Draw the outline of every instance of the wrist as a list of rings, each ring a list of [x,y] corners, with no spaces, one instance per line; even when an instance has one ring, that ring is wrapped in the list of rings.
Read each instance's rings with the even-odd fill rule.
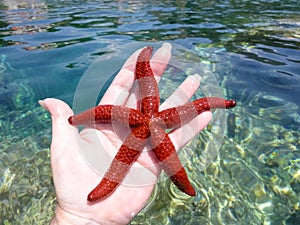
[[[100,224],[92,220],[91,220],[77,216],[73,214],[62,209],[61,208],[59,205],[57,205],[55,210],[55,214],[50,223],[50,225],[75,225],[73,224],[80,225],[100,225]]]

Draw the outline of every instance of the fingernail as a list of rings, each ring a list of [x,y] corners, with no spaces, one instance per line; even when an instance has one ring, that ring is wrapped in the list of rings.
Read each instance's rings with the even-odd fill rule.
[[[42,100],[38,100],[38,102],[42,108],[43,108],[48,111],[49,111],[44,103],[44,101]]]
[[[167,48],[170,50],[172,49],[172,45],[170,43],[166,42],[167,43],[163,43],[162,47]]]
[[[202,76],[198,75],[200,74],[195,74],[188,77],[190,78],[190,79],[198,85],[199,85],[202,79]]]

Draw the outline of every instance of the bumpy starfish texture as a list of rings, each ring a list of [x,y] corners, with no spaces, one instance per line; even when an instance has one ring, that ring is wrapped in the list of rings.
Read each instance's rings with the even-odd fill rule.
[[[137,59],[135,70],[135,76],[140,92],[139,110],[123,106],[107,105],[100,105],[73,116],[69,117],[69,123],[76,126],[97,123],[109,123],[116,122],[130,127],[131,132],[126,138],[113,160],[108,170],[100,182],[88,195],[88,201],[102,200],[112,194],[123,180],[133,164],[137,160],[146,144],[147,139],[149,138],[153,152],[159,162],[161,167],[176,186],[183,192],[191,196],[195,196],[195,191],[188,178],[186,172],[179,159],[174,146],[168,134],[165,130],[178,128],[190,121],[202,112],[217,108],[233,108],[237,103],[233,100],[226,100],[222,98],[214,97],[201,98],[187,103],[183,105],[159,111],[160,100],[158,86],[150,65],[150,59],[153,51],[152,47],[148,46],[142,50]]]

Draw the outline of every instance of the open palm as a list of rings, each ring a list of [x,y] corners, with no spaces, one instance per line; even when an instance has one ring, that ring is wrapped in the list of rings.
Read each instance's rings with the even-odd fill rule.
[[[39,103],[52,114],[52,129],[53,131],[51,149],[51,164],[57,199],[56,215],[52,221],[53,224],[127,224],[146,204],[154,188],[156,179],[160,173],[160,167],[155,162],[155,158],[150,151],[143,152],[134,165],[144,169],[154,182],[149,182],[149,185],[135,186],[121,184],[114,193],[104,200],[93,203],[87,202],[87,195],[99,182],[102,178],[89,165],[83,156],[78,146],[99,151],[105,151],[109,150],[112,155],[116,153],[122,142],[116,135],[112,135],[116,130],[109,124],[100,125],[95,128],[87,128],[79,132],[77,128],[72,126],[68,123],[68,119],[73,113],[69,106],[60,100],[48,98]],[[134,81],[134,66],[140,49],[128,59],[101,100],[100,104],[114,104],[116,101],[116,97],[122,93],[123,102],[118,101],[118,104],[132,107],[136,107],[136,100],[135,95],[130,92]],[[197,130],[179,138],[180,129],[176,130],[169,135],[176,149],[179,149],[190,140],[209,123],[211,116],[211,112],[206,112],[201,114],[190,123],[198,122]],[[173,107],[169,105],[173,98],[178,102],[179,92],[185,91],[184,97],[180,94],[180,104],[187,102],[199,86],[199,75],[194,75],[186,79],[179,87],[180,91],[173,94],[165,103],[161,105],[160,109]],[[171,56],[171,45],[165,44],[159,49],[158,49],[152,58],[151,63],[152,70],[158,79],[163,74]],[[134,170],[130,170],[128,176],[132,177],[137,180],[142,179]]]

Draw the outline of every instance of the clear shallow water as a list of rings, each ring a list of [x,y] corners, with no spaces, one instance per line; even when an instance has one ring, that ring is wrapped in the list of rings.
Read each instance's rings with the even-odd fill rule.
[[[296,1],[154,1],[142,3],[137,1],[122,2],[100,1],[29,1],[0,1],[0,113],[0,208],[0,224],[45,224],[52,217],[54,202],[54,192],[49,164],[49,148],[51,136],[51,122],[48,114],[38,106],[37,100],[47,97],[55,97],[66,101],[71,105],[78,82],[86,70],[98,57],[115,51],[127,43],[165,41],[182,45],[200,57],[202,63],[208,65],[214,73],[226,97],[236,99],[239,105],[227,114],[227,129],[220,153],[212,165],[202,172],[195,169],[201,160],[197,158],[186,165],[190,169],[189,174],[199,193],[196,199],[188,199],[180,193],[168,182],[160,182],[149,204],[135,219],[131,224],[298,224],[300,215],[299,209],[300,175],[300,118],[299,101],[300,91],[300,4]],[[188,147],[194,147],[199,153],[205,150],[211,133],[209,126],[199,138],[199,142],[194,142]]]

